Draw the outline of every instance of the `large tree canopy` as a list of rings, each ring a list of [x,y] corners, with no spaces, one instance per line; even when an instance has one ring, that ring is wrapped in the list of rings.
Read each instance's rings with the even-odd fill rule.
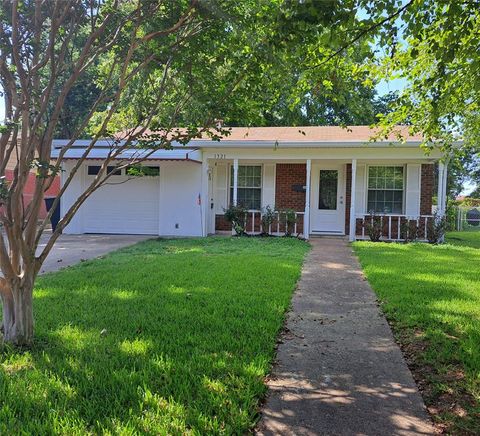
[[[242,2],[232,3],[212,0],[197,3],[208,26],[182,49],[182,55],[173,60],[169,70],[175,71],[175,80],[170,83],[169,90],[152,123],[161,126],[170,121],[171,114],[166,110],[188,92],[189,98],[176,114],[177,126],[202,125],[206,113],[223,120],[228,126],[249,125],[307,125],[370,124],[374,122],[376,113],[385,109],[382,99],[377,97],[367,71],[360,69],[361,65],[373,56],[367,37],[320,69],[312,68],[320,56],[327,56],[335,51],[352,25],[358,21],[352,2],[311,0],[303,2]],[[88,110],[92,96],[100,91],[94,77],[95,71],[91,69],[88,76],[77,83],[68,95],[63,110],[65,114],[60,121],[56,137],[70,137],[73,125],[81,123],[81,114]],[[116,116],[111,129],[121,127],[123,120],[136,119],[136,114],[156,86],[152,76],[161,73],[153,62],[150,70],[145,70],[136,87],[131,83],[131,90],[123,101],[122,113]],[[101,114],[97,114],[90,126],[94,127],[101,121]],[[104,69],[108,59],[103,59],[103,63],[96,66],[96,71]],[[158,50],[153,43],[148,50]],[[87,133],[92,134],[96,129],[90,128]],[[231,95],[233,83],[235,98]]]

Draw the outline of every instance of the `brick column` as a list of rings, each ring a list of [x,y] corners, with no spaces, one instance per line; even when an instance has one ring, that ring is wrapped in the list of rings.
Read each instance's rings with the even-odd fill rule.
[[[434,164],[421,164],[421,183],[420,206],[420,215],[432,215],[432,200],[434,193]]]

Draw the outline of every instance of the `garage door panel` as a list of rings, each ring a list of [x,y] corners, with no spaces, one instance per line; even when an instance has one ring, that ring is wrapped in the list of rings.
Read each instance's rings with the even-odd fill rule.
[[[137,179],[129,180],[124,176],[117,176],[111,184],[105,185],[95,191],[85,203],[83,209],[84,231],[88,233],[115,233],[138,234],[158,234],[159,228],[159,177],[144,177]]]

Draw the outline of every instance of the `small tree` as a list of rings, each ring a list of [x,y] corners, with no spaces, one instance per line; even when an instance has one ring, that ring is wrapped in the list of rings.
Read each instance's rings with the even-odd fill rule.
[[[128,2],[117,0],[102,2],[64,0],[55,2],[13,0],[0,5],[0,81],[4,94],[6,120],[0,129],[0,173],[1,181],[0,206],[0,265],[3,275],[0,279],[0,293],[3,310],[3,340],[16,344],[29,344],[33,337],[33,320],[32,293],[35,280],[40,268],[62,231],[85,200],[108,180],[112,173],[108,173],[107,166],[122,168],[141,162],[157,149],[168,147],[173,141],[185,142],[206,132],[217,135],[213,121],[207,119],[199,129],[165,129],[152,139],[144,135],[154,121],[160,103],[175,80],[174,64],[189,40],[194,39],[203,23],[194,2],[168,7],[152,1]],[[98,174],[65,214],[41,251],[37,253],[39,241],[60,198],[55,201],[47,217],[38,224],[44,193],[52,184],[60,172],[63,158],[78,137],[96,117],[95,132],[83,155],[65,179],[59,197],[63,194],[99,138],[106,136],[125,119],[127,98],[149,80],[155,82],[155,87],[149,86],[150,95],[143,99],[137,112],[131,113],[122,135],[112,138],[109,153]],[[98,89],[76,130],[56,161],[51,160],[51,144],[66,101],[75,86],[86,73],[94,70]],[[32,168],[37,174],[32,202],[24,206],[23,196]],[[143,144],[146,151],[126,160],[118,158],[126,148],[136,147],[140,139],[149,142]],[[7,163],[12,160],[14,164],[13,179],[7,184],[3,178]],[[180,100],[169,112],[171,122],[186,100]]]
[[[347,56],[336,58],[341,64],[325,64],[320,68],[310,68],[325,41],[339,41],[328,36],[352,21],[353,14],[338,10],[312,9],[309,2],[269,2],[226,0],[180,0],[163,2],[158,0],[11,0],[0,3],[0,85],[3,90],[6,120],[0,127],[0,268],[3,275],[0,279],[0,293],[3,310],[3,339],[14,344],[29,344],[33,337],[33,286],[40,268],[62,231],[89,196],[106,183],[116,170],[139,164],[157,150],[171,147],[173,143],[187,144],[192,138],[205,137],[219,139],[229,132],[216,128],[215,119],[221,116],[232,124],[257,122],[265,104],[277,100],[279,87],[284,97],[296,83],[286,86],[285,77],[302,77],[301,69],[310,69],[309,78],[323,84],[316,92],[337,97],[342,84],[350,86],[356,96],[357,84],[351,85],[354,74]],[[110,148],[97,175],[68,209],[40,252],[36,250],[49,220],[60,200],[100,138],[110,139]],[[83,154],[63,181],[61,190],[47,217],[37,225],[45,191],[51,186],[61,170],[62,161],[77,139],[84,137],[86,131],[90,140]],[[51,144],[56,132],[68,134],[70,139],[54,161],[51,157]],[[23,197],[32,167],[37,175],[32,201],[24,207]],[[14,162],[13,177],[10,183],[5,182],[6,165],[12,158]],[[321,56],[328,56],[336,47],[322,47]],[[138,150],[127,159],[121,157],[126,149]],[[368,55],[368,44],[362,44],[362,58]],[[303,85],[293,92],[309,93]],[[359,53],[356,46],[347,53]],[[78,102],[79,109],[72,112]]]
[[[258,83],[266,51],[258,50],[256,56],[245,62],[244,51],[269,42],[262,31],[262,13],[268,15],[254,2],[243,5],[231,0],[219,3],[190,0],[163,2],[156,0],[66,0],[57,1],[12,0],[0,4],[0,85],[3,90],[6,120],[0,127],[0,292],[3,313],[3,340],[15,344],[29,344],[33,337],[33,286],[40,268],[59,236],[88,197],[107,182],[117,169],[136,167],[157,150],[171,147],[173,143],[187,144],[192,138],[205,137],[217,139],[228,134],[227,130],[216,127],[214,109],[225,110],[234,92],[257,92],[258,88],[241,85],[250,82]],[[110,139],[110,148],[97,175],[66,212],[38,254],[37,249],[53,211],[100,138]],[[62,161],[77,139],[84,136],[89,131],[90,140],[84,152],[64,179],[61,190],[47,217],[38,224],[45,191],[51,186],[61,170]],[[61,149],[58,159],[52,160],[51,145],[55,132],[69,132],[68,144]],[[78,92],[89,92],[88,98],[81,99],[81,109],[75,112],[75,119],[63,130],[68,111],[64,107],[72,101],[78,101]],[[32,201],[27,205],[22,201],[32,168],[37,175]],[[255,24],[258,34],[245,28],[253,26],[251,16],[245,17],[245,7],[260,16]],[[6,165],[13,160],[13,179],[7,183],[5,179]],[[127,149],[139,150],[126,160],[121,154]],[[95,86],[84,88],[85,80],[94,82]],[[183,119],[183,129],[174,128]]]

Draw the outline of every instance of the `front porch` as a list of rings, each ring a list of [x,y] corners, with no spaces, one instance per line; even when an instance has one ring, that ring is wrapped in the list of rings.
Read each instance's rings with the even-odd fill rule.
[[[397,241],[412,239],[419,240],[428,240],[429,230],[433,224],[432,201],[434,193],[434,163],[416,160],[342,159],[273,160],[269,159],[224,159],[222,155],[220,159],[208,159],[203,163],[208,175],[208,203],[206,220],[207,234],[232,231],[231,225],[223,216],[229,205],[245,205],[243,224],[244,231],[253,235],[264,233],[275,235],[289,234],[307,239],[317,235],[347,235],[350,240],[369,238],[369,232],[373,224],[380,230],[382,240]],[[438,214],[444,214],[446,168],[439,163],[438,199],[439,203]],[[267,207],[274,211],[274,216],[267,226],[262,223]]]

